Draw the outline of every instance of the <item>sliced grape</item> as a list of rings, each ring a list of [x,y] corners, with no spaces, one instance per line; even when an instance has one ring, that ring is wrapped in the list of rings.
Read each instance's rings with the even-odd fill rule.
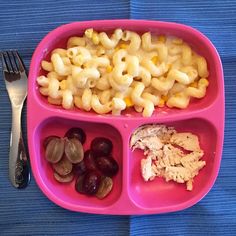
[[[64,176],[69,174],[70,172],[71,174],[72,168],[73,167],[71,162],[67,159],[65,155],[64,155],[62,159],[58,162],[54,164],[53,163],[53,168],[59,175]]]
[[[84,179],[85,175],[82,175],[78,177],[75,184],[75,190],[80,193],[83,194],[85,194],[85,191],[83,187]]]
[[[95,155],[96,157],[103,156],[107,156],[111,153],[113,146],[112,142],[108,139],[103,137],[98,137],[94,139],[93,140],[91,143],[91,149]]]
[[[111,191],[113,187],[113,180],[109,177],[103,176],[101,179],[101,180],[98,190],[96,194],[96,198],[97,197],[100,199],[102,199],[106,197]]]
[[[85,174],[87,170],[84,160],[85,158],[84,156],[84,159],[80,162],[76,164],[75,163],[73,167],[75,174],[76,174],[80,176],[81,175]]]
[[[91,150],[87,150],[85,153],[84,158],[84,162],[87,170],[95,170],[97,169],[94,156],[92,151]]]
[[[84,190],[87,195],[93,195],[97,193],[99,187],[100,181],[100,176],[96,171],[92,171],[90,172],[89,172],[85,175],[83,183],[83,188]]]
[[[75,127],[70,129],[66,132],[65,137],[66,137],[70,139],[75,138],[79,140],[82,144],[84,144],[86,139],[86,135],[84,131],[80,128]]]
[[[78,139],[72,138],[74,139],[69,139],[65,138],[65,152],[66,156],[70,162],[74,164],[82,161],[84,157],[84,153],[82,144],[81,143]]]
[[[59,138],[52,138],[47,145],[46,149],[45,156],[48,161],[52,163],[56,163],[60,161],[64,153],[65,148],[65,144],[63,139]]]
[[[68,175],[62,176],[60,175],[56,172],[54,172],[54,178],[59,182],[64,183],[68,183],[72,181],[74,177],[73,172],[69,173]]]
[[[116,161],[113,157],[101,156],[103,157],[96,158],[96,163],[99,170],[106,176],[112,177],[112,176],[116,175],[119,169],[118,163]]]
[[[43,144],[44,149],[46,149],[47,146],[50,141],[55,138],[61,138],[59,136],[51,135],[52,136],[48,136],[44,139]]]

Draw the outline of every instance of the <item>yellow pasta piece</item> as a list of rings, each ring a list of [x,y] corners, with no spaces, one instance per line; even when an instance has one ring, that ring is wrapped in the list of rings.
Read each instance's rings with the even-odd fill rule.
[[[170,97],[167,102],[166,105],[171,108],[174,107],[182,109],[184,109],[188,106],[190,99],[190,97],[188,96],[183,92],[179,93],[177,93],[177,94]]]
[[[92,40],[95,45],[98,45],[100,41],[99,36],[98,38],[98,33],[97,32],[93,32],[92,36]]]
[[[50,97],[48,97],[48,101],[50,104],[57,105],[61,105],[62,103],[62,99],[60,98],[55,99]]]
[[[176,39],[173,39],[172,43],[177,44],[175,45],[179,45],[183,44],[183,40],[179,38],[174,38]]]
[[[46,87],[41,87],[40,86],[39,91],[43,96],[48,96],[49,95],[48,92],[48,88]]]
[[[84,34],[85,34],[86,37],[91,39],[93,34],[93,29],[91,28],[87,29],[86,29]]]
[[[53,71],[54,71],[54,68],[52,63],[47,61],[43,60],[41,64],[41,67],[46,71],[50,71],[48,72]]]
[[[209,85],[209,81],[207,79],[203,78],[201,80],[202,85],[207,86]],[[199,80],[199,82],[200,82],[200,81]]]
[[[114,52],[116,52],[121,49],[118,45],[116,48],[115,46]]]
[[[124,43],[123,43],[121,44],[120,45],[121,50],[122,49],[126,49],[128,45]]]
[[[153,56],[155,57],[152,57],[151,61],[156,65],[158,61],[158,56]]]
[[[165,105],[165,101],[162,97],[159,102],[158,107],[164,107]]]
[[[126,104],[127,107],[131,107],[135,105],[134,104],[131,99],[130,97],[125,97],[124,100]]]
[[[68,41],[67,42],[67,49],[75,46],[85,46],[86,42],[85,43],[85,38],[83,37],[70,37]]]
[[[192,87],[197,88],[198,84],[196,80],[195,82],[193,82],[188,86]]]
[[[161,42],[165,43],[166,41],[166,37],[164,35],[160,35],[159,37],[158,35],[158,41]]]
[[[110,64],[108,67],[107,65],[106,72],[108,73],[112,72],[113,68]]]
[[[168,98],[168,96],[166,95],[162,95],[159,101],[158,107],[164,107],[166,102],[167,102]]]
[[[162,95],[161,98],[166,102],[168,100],[168,96],[166,95]]]
[[[49,78],[44,76],[39,76],[37,79],[38,86],[39,85],[43,87],[48,87],[49,83]]]
[[[59,85],[61,90],[63,90],[67,89],[67,81],[66,80],[62,80],[61,82],[60,80],[60,85]]]
[[[83,109],[83,105],[81,96],[74,96],[73,101],[75,106],[80,109]]]

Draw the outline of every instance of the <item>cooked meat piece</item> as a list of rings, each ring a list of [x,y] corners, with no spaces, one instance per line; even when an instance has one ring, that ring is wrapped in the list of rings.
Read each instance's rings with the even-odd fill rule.
[[[198,161],[199,161],[204,154],[204,153],[201,149],[200,151],[196,151],[186,155],[181,159],[181,164],[185,167],[186,167],[190,164],[188,163],[192,163]]]
[[[178,145],[183,148],[189,151],[195,151],[200,150],[199,141],[197,136],[191,133],[176,133],[174,134],[173,134],[170,140],[171,143],[174,144]]]
[[[166,170],[164,176],[167,182],[168,181],[173,180],[179,183],[183,183],[187,181],[192,178],[192,174],[190,170],[184,167],[180,167],[170,166],[165,168],[167,169]]]
[[[140,140],[144,140],[144,138],[149,137],[158,137],[161,141],[165,143],[166,142],[170,139],[172,134],[176,132],[172,127],[167,128],[167,127],[163,125],[159,125],[149,124],[150,125],[146,125],[142,126],[135,130],[136,131],[132,134],[130,142],[130,146],[133,150],[133,146]]]
[[[193,187],[193,179],[191,179],[187,181],[186,184],[186,188],[188,191],[192,191]]]
[[[163,144],[159,138],[155,136],[150,136],[148,137],[142,138],[138,141],[137,141],[133,147],[133,151],[134,150],[137,148],[142,150],[146,150],[146,149],[154,151],[160,150],[163,146]]]
[[[141,161],[141,169],[142,177],[143,177],[145,181],[149,181],[148,180],[155,177],[155,174],[152,168],[152,161],[151,157],[147,157],[149,158],[143,159]]]

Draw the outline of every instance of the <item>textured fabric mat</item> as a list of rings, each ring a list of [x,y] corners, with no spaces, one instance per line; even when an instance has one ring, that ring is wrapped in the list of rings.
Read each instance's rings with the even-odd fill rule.
[[[28,69],[33,51],[42,38],[50,31],[59,25],[75,21],[102,19],[116,19],[121,18],[148,19],[179,22],[195,27],[211,39],[219,52],[223,63],[225,78],[226,106],[226,120],[224,148],[221,169],[215,185],[206,197],[196,205],[184,211],[169,214],[145,216],[115,216],[93,215],[72,212],[62,209],[47,199],[37,186],[33,178],[29,187],[21,191],[12,188],[8,179],[8,149],[11,121],[11,108],[3,80],[0,74],[0,94],[0,235],[141,235],[236,235],[236,147],[235,143],[236,131],[236,46],[236,1],[232,0],[216,1],[193,0],[172,1],[168,0],[146,1],[137,0],[127,1],[117,1],[113,0],[99,1],[60,0],[56,1],[44,0],[36,1],[24,0],[20,1],[14,0],[0,0],[0,50],[15,48],[19,50]],[[24,108],[23,119],[23,132],[26,137],[26,113]]]

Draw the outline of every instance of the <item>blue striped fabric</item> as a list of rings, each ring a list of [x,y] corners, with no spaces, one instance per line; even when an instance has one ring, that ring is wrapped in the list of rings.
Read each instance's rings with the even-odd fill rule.
[[[36,1],[24,0],[19,0],[0,1],[0,50],[12,48],[17,48],[22,56],[28,68],[30,59],[37,44],[47,32],[62,24],[74,21],[101,19],[131,18],[136,19],[149,19],[171,21],[187,24],[200,30],[212,40],[219,52],[222,59],[225,76],[226,106],[226,125],[223,158],[219,176],[213,188],[205,198],[192,208],[179,212],[161,215],[141,216],[111,216],[93,215],[71,212],[63,209],[50,202],[43,194],[32,179],[30,186],[22,191],[15,190],[10,185],[8,179],[8,148],[11,120],[10,105],[2,78],[0,85],[0,201],[0,235],[98,235],[236,235],[236,170],[235,146],[236,130],[236,49],[235,45],[236,33],[236,2],[227,0],[222,1],[218,0],[212,1],[199,0],[193,1],[153,0],[143,1],[139,0],[123,1],[110,0],[104,1],[92,0],[94,1],[64,0],[53,1],[47,0]],[[26,113],[24,109],[23,118],[23,132],[26,137]]]

